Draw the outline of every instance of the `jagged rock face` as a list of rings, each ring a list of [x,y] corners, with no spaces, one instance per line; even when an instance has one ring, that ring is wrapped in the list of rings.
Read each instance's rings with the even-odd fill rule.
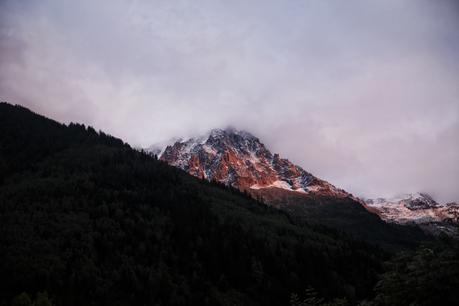
[[[411,197],[407,199],[403,200],[405,207],[413,211],[415,210],[419,210],[436,208],[440,205],[429,195],[424,193],[420,193],[419,196],[415,197]]]
[[[172,165],[180,168],[197,177],[213,180],[244,190],[258,190],[268,188],[279,188],[306,194],[310,193],[342,197],[351,196],[344,191],[335,187],[327,182],[321,180],[285,159],[281,158],[278,154],[272,154],[258,138],[245,131],[239,131],[232,129],[214,129],[208,136],[190,139],[186,141],[178,141],[165,149],[160,159]]]

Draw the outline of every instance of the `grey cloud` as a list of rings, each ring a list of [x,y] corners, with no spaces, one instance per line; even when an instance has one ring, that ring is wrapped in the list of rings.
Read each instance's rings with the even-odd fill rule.
[[[459,200],[459,33],[459,7],[455,0],[315,1],[121,1],[3,0],[0,4],[0,99],[21,104],[64,122],[77,121],[92,125],[124,139],[136,146],[146,146],[180,136],[185,137],[207,132],[211,128],[231,125],[251,131],[262,139],[269,147],[314,173],[356,194],[366,196],[392,195],[400,192],[429,191],[444,201]]]

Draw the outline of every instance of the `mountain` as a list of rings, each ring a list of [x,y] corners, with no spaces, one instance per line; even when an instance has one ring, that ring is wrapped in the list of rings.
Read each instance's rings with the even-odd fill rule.
[[[171,165],[179,168],[194,176],[234,187],[246,192],[270,205],[288,212],[291,216],[301,222],[323,225],[340,230],[364,240],[390,248],[397,248],[396,244],[405,245],[425,238],[416,227],[403,227],[387,224],[376,215],[368,210],[366,205],[363,201],[323,180],[318,178],[286,159],[281,158],[278,154],[272,154],[260,140],[248,132],[230,128],[226,129],[215,129],[206,135],[176,142],[163,149],[160,159]]]
[[[317,194],[338,197],[350,197],[348,193],[318,178],[307,172],[300,167],[293,164],[287,159],[280,158],[279,154],[272,154],[258,138],[245,131],[239,131],[233,128],[226,129],[214,129],[208,135],[183,141],[177,141],[172,146],[167,146],[159,158],[172,165],[178,167],[197,177],[219,182],[235,187],[241,190],[258,190],[276,188],[308,194]]]
[[[35,305],[50,305],[36,302],[48,299],[55,305],[290,305],[291,296],[296,293],[301,297],[309,286],[329,303],[335,298],[344,298],[353,304],[373,296],[373,287],[383,269],[382,262],[388,258],[388,253],[325,227],[298,222],[282,211],[269,207],[234,189],[196,178],[145,153],[133,149],[121,140],[80,124],[65,125],[36,114],[22,107],[0,102],[0,305],[32,305],[30,300],[37,296]]]
[[[407,194],[388,199],[382,198],[364,200],[368,207],[380,215],[383,220],[400,224],[404,224],[415,223],[432,233],[437,234],[442,232],[454,236],[459,236],[459,204],[453,203],[439,204],[429,195],[425,193],[416,193],[412,194]]]

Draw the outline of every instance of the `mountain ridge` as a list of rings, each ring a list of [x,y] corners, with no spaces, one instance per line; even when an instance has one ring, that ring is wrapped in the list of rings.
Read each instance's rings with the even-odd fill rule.
[[[252,134],[246,131],[232,128],[222,129],[213,129],[208,134],[198,137],[177,141],[163,150],[159,158],[172,165],[180,168],[195,176],[216,181],[244,190],[254,190],[268,188],[279,188],[307,194],[312,193],[340,197],[347,197],[352,195],[313,175],[302,168],[292,163],[287,159],[281,158],[279,154],[272,154],[260,140]]]
[[[366,199],[365,202],[368,207],[376,213],[384,220],[400,224],[408,224],[413,223],[418,225],[430,232],[436,234],[445,233],[451,236],[459,237],[459,204],[454,202],[448,203],[439,203],[433,199],[433,197],[426,193],[413,193],[401,195],[393,198],[388,198]]]

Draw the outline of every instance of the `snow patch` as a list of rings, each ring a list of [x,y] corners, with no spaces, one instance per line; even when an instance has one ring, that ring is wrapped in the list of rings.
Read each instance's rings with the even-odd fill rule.
[[[276,180],[278,181],[276,181],[270,185],[273,187],[275,187],[285,189],[292,190],[292,186],[288,183],[284,181]]]
[[[205,143],[202,147],[205,152],[212,155],[216,155],[218,153],[217,150],[216,150],[212,147],[206,144]]]
[[[274,187],[288,190],[293,191],[298,191],[298,188],[297,190],[293,190],[291,185],[284,181],[278,180],[268,185],[261,185],[255,184],[250,187],[252,189],[258,189]]]

